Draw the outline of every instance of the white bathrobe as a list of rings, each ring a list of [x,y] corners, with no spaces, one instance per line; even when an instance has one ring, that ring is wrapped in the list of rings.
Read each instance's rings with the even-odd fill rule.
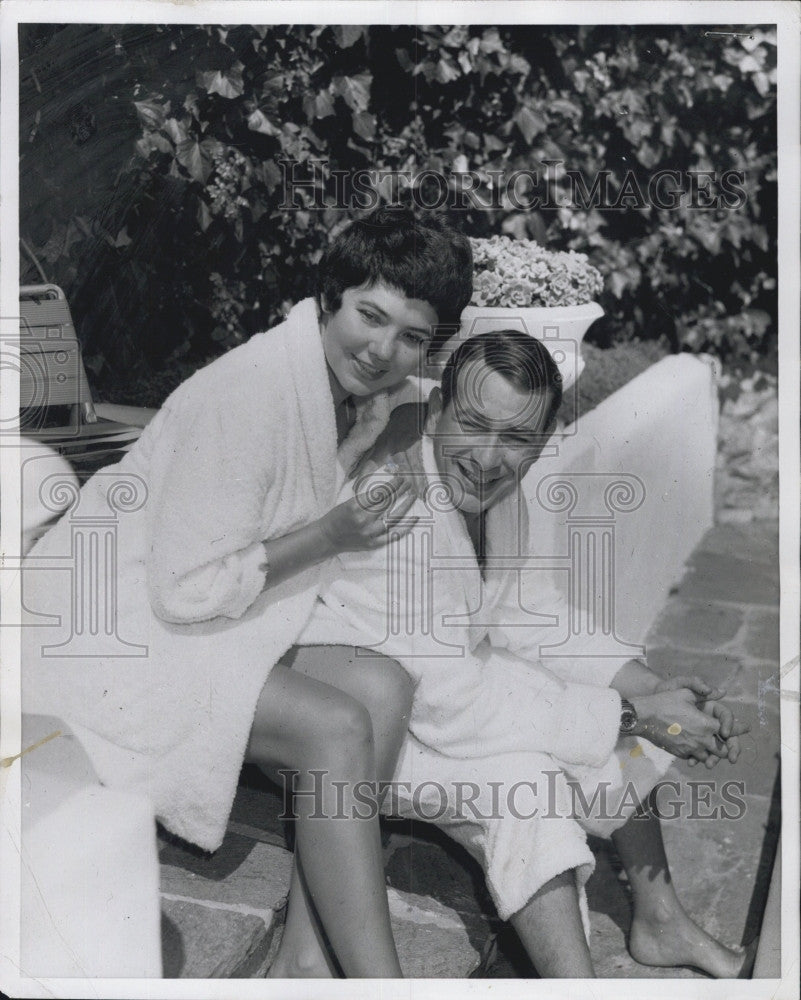
[[[491,892],[502,919],[518,911],[551,877],[576,868],[580,887],[594,868],[584,830],[606,836],[625,821],[669,765],[672,757],[643,740],[619,739],[620,696],[608,686],[626,658],[592,658],[592,638],[586,640],[587,659],[541,659],[538,645],[552,642],[553,628],[525,608],[549,615],[565,613],[559,598],[537,572],[514,573],[507,564],[527,552],[527,504],[516,491],[487,512],[487,571],[483,580],[462,516],[449,506],[440,488],[432,443],[426,436],[410,455],[429,485],[425,500],[418,500],[408,515],[419,519],[412,531],[383,549],[341,554],[329,565],[320,601],[298,641],[307,644],[353,644],[395,657],[416,681],[409,737],[402,752],[387,810],[404,816],[429,817],[467,847],[483,865]],[[580,789],[587,804],[603,787],[603,796],[587,809],[569,783]],[[339,497],[343,499],[354,487],[348,483]]]
[[[30,551],[23,576],[23,604],[29,615],[23,631],[23,711],[64,718],[83,743],[102,782],[147,794],[166,828],[209,851],[222,842],[259,694],[273,665],[296,640],[314,606],[321,571],[316,566],[263,593],[265,556],[261,541],[284,534],[321,516],[333,506],[344,472],[370,446],[396,404],[419,395],[417,379],[358,404],[356,425],[337,454],[335,416],[314,300],[308,299],[294,307],[283,324],[250,340],[197,373],[172,394],[127,456],[117,465],[99,472],[84,486],[77,503]],[[86,579],[86,561],[100,542],[99,582]],[[101,595],[97,609],[86,609],[94,590]],[[116,619],[109,625],[108,602],[116,600]],[[82,588],[71,584],[71,573],[82,581]]]

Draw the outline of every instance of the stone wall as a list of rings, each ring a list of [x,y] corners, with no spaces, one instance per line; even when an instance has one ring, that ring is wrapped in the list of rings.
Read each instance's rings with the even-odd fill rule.
[[[779,487],[778,454],[778,411],[777,380],[774,376],[758,373],[736,385],[723,383],[724,401],[720,411],[719,445],[716,469],[716,501],[717,519],[722,522],[747,522],[752,520],[775,519],[778,515]],[[727,392],[740,389],[736,398],[726,398]]]

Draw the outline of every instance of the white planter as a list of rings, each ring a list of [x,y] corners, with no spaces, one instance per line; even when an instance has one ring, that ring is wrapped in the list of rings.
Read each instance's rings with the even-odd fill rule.
[[[584,365],[580,351],[581,342],[590,325],[604,313],[598,302],[592,302],[581,306],[539,307],[491,307],[469,306],[464,309],[461,318],[461,328],[457,337],[460,342],[485,332],[506,329],[519,330],[544,342],[550,351],[563,377],[563,388],[567,389],[579,377]]]

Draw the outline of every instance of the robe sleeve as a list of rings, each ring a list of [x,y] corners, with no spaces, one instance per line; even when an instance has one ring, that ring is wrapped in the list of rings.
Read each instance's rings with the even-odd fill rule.
[[[418,740],[444,754],[456,757],[481,757],[505,752],[540,751],[555,755],[567,763],[601,766],[610,757],[618,738],[620,718],[620,696],[612,689],[565,682],[540,665],[528,663],[513,655],[489,648],[483,656],[481,651],[443,660],[421,657],[407,661],[417,683],[409,728]]]
[[[151,457],[152,482],[148,483],[150,511],[146,569],[148,593],[153,611],[163,620],[175,623],[192,623],[218,617],[239,618],[264,588],[266,563],[262,528],[267,494],[274,485],[270,474],[279,467],[277,435],[252,398],[242,401],[243,393],[235,391],[230,370],[223,368],[223,378],[214,381],[209,376],[174,395],[165,406]]]

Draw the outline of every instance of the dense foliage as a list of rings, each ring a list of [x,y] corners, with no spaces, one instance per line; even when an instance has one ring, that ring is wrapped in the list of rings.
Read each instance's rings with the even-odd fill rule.
[[[176,372],[235,345],[278,319],[289,304],[310,292],[315,263],[332,234],[377,198],[440,205],[468,235],[531,237],[552,248],[586,253],[604,277],[602,326],[590,332],[597,342],[667,337],[673,348],[716,352],[730,369],[772,364],[776,353],[776,158],[775,33],[770,27],[724,31],[700,26],[545,27],[175,26],[101,28],[127,66],[114,95],[137,121],[138,139],[111,200],[95,218],[61,219],[61,230],[31,248],[54,280],[64,279],[100,382],[173,362]],[[117,323],[127,331],[126,343],[102,337],[98,284],[113,288]],[[35,92],[29,100],[23,131],[37,108]],[[35,155],[37,139],[26,134],[27,156]],[[37,280],[23,256],[26,280]]]

